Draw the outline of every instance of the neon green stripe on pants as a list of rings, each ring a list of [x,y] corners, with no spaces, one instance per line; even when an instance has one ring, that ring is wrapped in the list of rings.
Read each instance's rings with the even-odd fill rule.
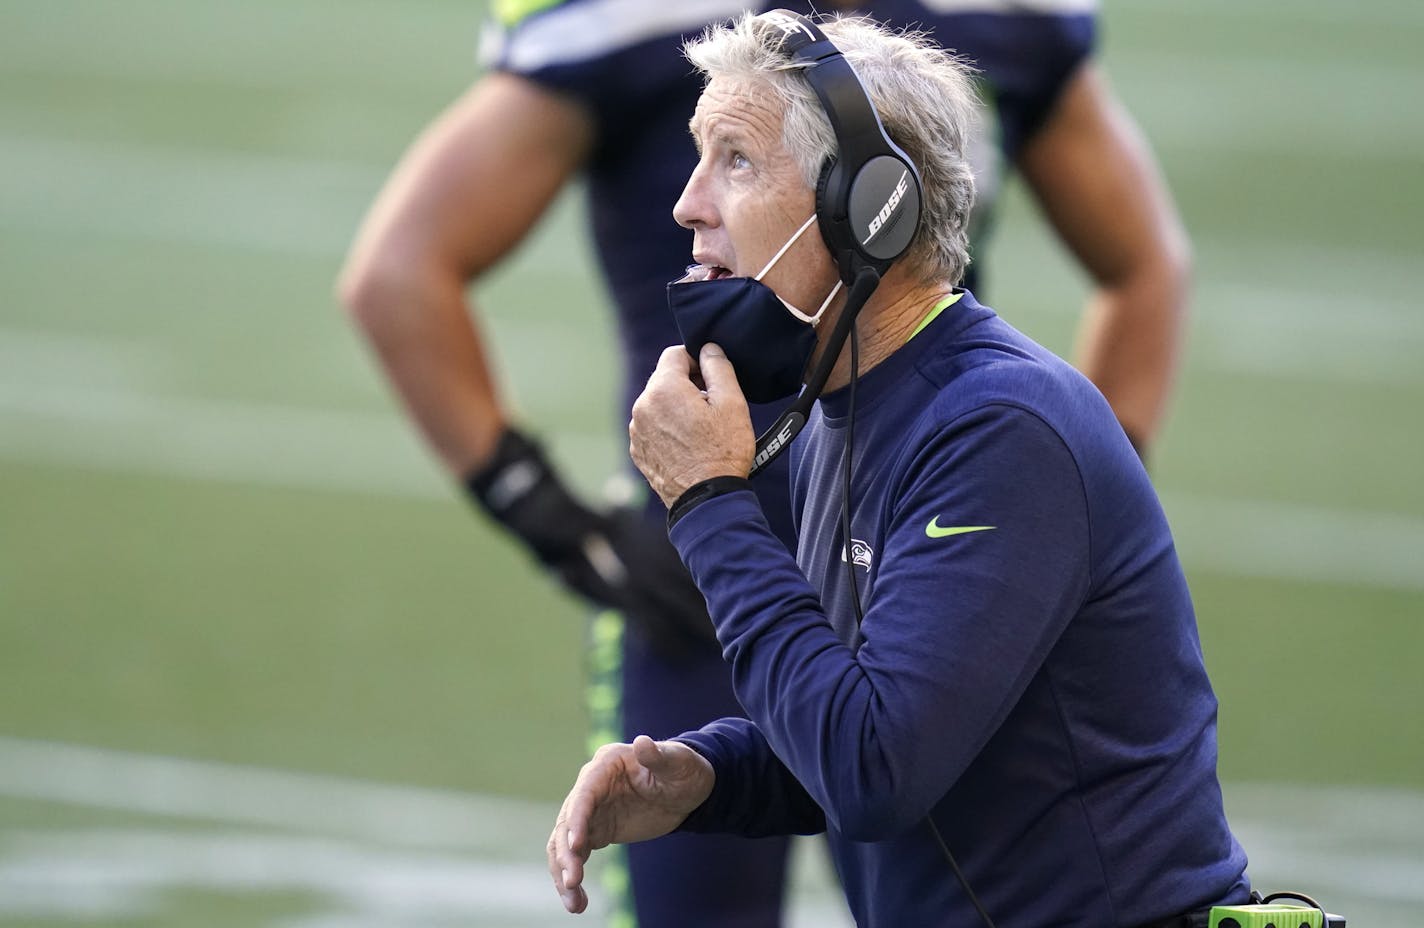
[[[604,744],[622,741],[622,654],[624,619],[617,611],[604,610],[597,613],[590,622],[587,656],[588,678],[586,689],[586,702],[590,725],[587,746],[589,756]],[[626,852],[622,845],[614,845],[601,852],[601,882],[608,899],[607,928],[636,928]]]

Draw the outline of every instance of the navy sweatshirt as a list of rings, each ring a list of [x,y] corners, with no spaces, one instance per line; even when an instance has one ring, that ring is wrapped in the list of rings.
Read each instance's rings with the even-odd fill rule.
[[[982,903],[1001,928],[1134,926],[1214,902],[1246,900],[1245,856],[1226,824],[1216,772],[1216,702],[1206,675],[1189,594],[1168,527],[1147,475],[1104,399],[1085,378],[963,292],[905,345],[859,380],[856,390],[849,546],[841,534],[842,472],[850,414],[848,388],[826,395],[792,452],[792,493],[800,546],[795,561],[771,532],[753,494],[742,490],[713,498],[684,515],[671,536],[705,596],[748,719],[724,719],[679,737],[712,762],[717,778],[713,794],[682,828],[754,835],[825,832],[859,926],[977,925],[979,920],[926,822],[932,818]],[[864,613],[858,625],[847,571],[853,570]]]

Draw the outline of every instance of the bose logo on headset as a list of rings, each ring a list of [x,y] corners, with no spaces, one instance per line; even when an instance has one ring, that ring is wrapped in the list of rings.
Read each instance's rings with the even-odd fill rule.
[[[803,35],[810,41],[815,41],[817,37],[804,23],[799,15],[783,10],[774,10],[763,14],[763,18],[782,30],[784,34],[788,37],[794,33],[799,33]]]
[[[907,169],[902,174],[899,182],[878,214],[871,220],[868,237],[861,242],[862,246],[867,245],[871,239],[880,231],[886,221],[894,212],[896,208],[901,202],[908,189],[908,181],[909,173]]]
[[[760,468],[776,456],[796,435],[805,421],[804,417],[798,414],[787,419],[764,447],[757,451],[753,462],[755,468]]]

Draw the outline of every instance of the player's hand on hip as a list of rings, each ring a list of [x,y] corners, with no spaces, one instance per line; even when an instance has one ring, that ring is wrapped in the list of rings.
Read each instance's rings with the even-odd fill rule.
[[[589,902],[583,886],[585,864],[592,852],[614,843],[626,843],[659,837],[675,830],[710,794],[716,777],[709,762],[688,746],[672,741],[657,742],[646,736],[639,736],[630,744],[610,744],[600,748],[581,770],[575,784],[564,801],[546,849],[549,873],[567,911],[581,914]]]
[[[665,520],[648,518],[643,510],[624,507],[608,513],[607,538],[619,564],[626,565],[625,580],[610,586],[617,595],[616,607],[621,611],[633,633],[663,659],[678,662],[716,647],[715,632],[702,595],[668,538]]]
[[[710,343],[702,348],[696,365],[680,345],[665,349],[642,394],[635,403],[629,427],[631,457],[666,505],[671,506],[690,486],[716,476],[748,476],[755,451],[755,439],[746,402],[733,369],[720,347]]]

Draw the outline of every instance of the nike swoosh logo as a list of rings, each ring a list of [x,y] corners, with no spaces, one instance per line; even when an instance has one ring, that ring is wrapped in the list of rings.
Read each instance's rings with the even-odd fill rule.
[[[939,526],[937,515],[926,527],[925,532],[928,537],[934,539],[969,533],[994,530],[997,526]]]

